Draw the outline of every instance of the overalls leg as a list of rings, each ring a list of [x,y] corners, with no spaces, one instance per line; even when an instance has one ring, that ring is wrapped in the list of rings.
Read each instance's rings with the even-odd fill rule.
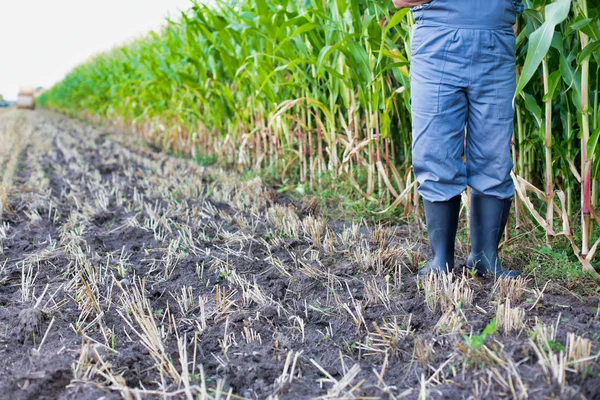
[[[514,277],[518,275],[515,271],[506,270],[501,264],[498,255],[498,248],[510,211],[514,188],[510,173],[513,166],[510,154],[510,143],[513,131],[514,112],[512,106],[516,83],[514,52],[514,36],[511,32],[492,30],[480,36],[479,62],[473,72],[477,78],[472,80],[467,91],[470,104],[468,120],[466,157],[467,161],[467,175],[468,185],[472,188],[471,205],[470,231],[472,250],[467,262],[468,267],[475,268],[479,274],[488,274],[497,277]]]
[[[413,169],[419,184],[419,193],[426,200],[432,202],[444,202],[458,196],[465,190],[467,183],[467,172],[462,157],[464,144],[464,131],[467,119],[468,107],[467,98],[460,75],[462,66],[448,61],[448,53],[451,48],[459,45],[454,42],[457,38],[456,30],[448,29],[438,29],[418,26],[414,36],[418,47],[414,53],[411,62],[411,98],[413,143],[412,147]]]
[[[510,146],[514,123],[514,113],[512,105],[516,82],[514,51],[514,35],[500,31],[488,31],[480,35],[477,53],[478,63],[473,65],[473,75],[467,91],[470,106],[467,127],[467,146],[466,150],[467,168],[467,181],[472,190],[473,194],[491,196],[501,199],[509,199],[513,197],[514,187],[510,174],[513,165],[510,152]]]
[[[413,54],[411,69],[413,148],[413,169],[420,184],[419,193],[423,196],[428,236],[434,259],[418,273],[422,276],[429,273],[441,273],[451,271],[454,267],[454,249],[460,206],[460,195],[466,187],[466,168],[462,158],[464,147],[464,135],[468,108],[468,104],[462,77],[464,57],[447,56],[449,52],[455,53],[464,44],[455,29],[418,27],[417,34],[426,37],[417,37],[415,42],[418,46]]]

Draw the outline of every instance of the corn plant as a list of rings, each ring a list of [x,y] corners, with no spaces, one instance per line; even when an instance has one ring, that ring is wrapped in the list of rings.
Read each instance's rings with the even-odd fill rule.
[[[599,130],[598,125],[598,77],[600,53],[600,25],[597,8],[592,11],[588,8],[587,0],[557,0],[553,2],[541,1],[527,1],[528,9],[525,13],[525,28],[519,38],[524,55],[517,91],[517,134],[518,138],[517,191],[533,216],[546,231],[547,236],[562,235],[567,236],[576,255],[586,270],[594,272],[592,261],[600,239],[590,246],[591,225],[590,218],[600,221],[593,208],[597,203],[597,177],[599,163],[597,146]],[[573,235],[572,227],[574,191],[579,186],[581,206],[581,250]],[[527,194],[530,189],[545,203],[546,217],[542,217]],[[561,231],[555,232],[554,215],[560,215]],[[544,152],[544,164],[535,162],[542,147]],[[536,190],[536,181],[544,185],[545,190]],[[590,90],[595,93],[592,106],[589,99]],[[590,74],[590,62],[595,66],[594,74]],[[561,119],[553,118],[557,113]],[[575,166],[578,158],[580,167]],[[531,79],[539,76],[540,80]]]

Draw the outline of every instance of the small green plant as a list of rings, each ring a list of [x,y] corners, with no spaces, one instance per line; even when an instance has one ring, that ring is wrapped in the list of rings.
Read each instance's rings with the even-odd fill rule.
[[[118,265],[117,268],[117,272],[119,276],[119,277],[123,278],[127,276],[129,272],[127,268],[123,265]]]
[[[561,351],[564,351],[565,347],[560,343],[554,340],[548,340],[548,346],[550,351],[557,353]]]
[[[470,335],[472,336],[463,335],[463,339],[464,339],[467,346],[471,349],[476,350],[480,348],[485,345],[485,341],[488,336],[496,333],[496,318],[494,317],[486,326],[483,330],[481,334],[477,335]]]
[[[497,349],[493,346],[489,347],[485,345],[486,339],[489,336],[495,334],[497,330],[496,323],[496,318],[492,318],[479,335],[463,335],[464,343],[466,344],[457,343],[457,347],[468,368],[480,368],[496,364],[502,357],[502,349]]]
[[[216,284],[218,284],[225,280],[226,279],[226,275],[223,271],[219,273],[215,281]]]
[[[158,317],[161,317],[164,313],[164,309],[160,308],[158,309],[154,309],[152,310],[154,315]]]

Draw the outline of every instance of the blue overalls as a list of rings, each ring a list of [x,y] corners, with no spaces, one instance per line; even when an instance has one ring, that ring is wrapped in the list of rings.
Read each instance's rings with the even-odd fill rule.
[[[416,23],[412,33],[411,90],[413,145],[413,166],[416,177],[420,184],[419,191],[423,198],[432,202],[447,201],[463,192],[468,184],[474,194],[482,194],[504,199],[513,197],[514,189],[510,174],[512,163],[510,155],[510,143],[513,130],[513,111],[512,102],[516,86],[515,65],[515,39],[512,27],[516,19],[514,0],[434,0],[427,4],[412,9]],[[462,158],[463,150],[466,157],[466,166]],[[466,149],[463,148],[466,127]]]
[[[498,246],[510,212],[514,188],[510,173],[513,165],[510,154],[510,145],[513,129],[513,98],[516,86],[515,61],[515,37],[512,28],[516,20],[516,6],[514,0],[433,0],[427,4],[412,8],[416,23],[412,30],[411,92],[413,143],[413,166],[423,200],[428,233],[433,259],[420,271],[420,275],[447,273],[454,268],[454,248],[462,194],[467,186],[471,187],[470,228],[471,252],[466,264],[478,274],[504,278],[515,277],[519,273],[503,268],[498,255]]]

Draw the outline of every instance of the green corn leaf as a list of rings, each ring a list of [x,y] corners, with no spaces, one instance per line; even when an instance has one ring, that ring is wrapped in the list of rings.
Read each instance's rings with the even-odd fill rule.
[[[374,78],[375,79],[377,79],[384,75],[387,72],[392,69],[394,69],[408,66],[410,62],[406,61],[402,61],[404,62],[395,62],[386,66],[380,70]]]
[[[557,88],[562,78],[560,70],[556,70],[550,75],[549,80],[549,90],[547,94],[543,96],[543,101],[545,102],[550,100],[554,98],[556,91]]]
[[[577,57],[577,63],[580,65],[585,61],[589,59],[589,58],[592,54],[597,55],[600,50],[600,41],[595,41],[593,42],[588,44],[584,49]]]
[[[517,85],[516,95],[520,94],[521,92],[534,75],[543,59],[547,54],[551,44],[556,26],[567,18],[571,5],[571,0],[557,0],[545,7],[545,21],[538,29],[531,34],[529,41],[529,45],[526,58],[521,76]]]
[[[600,140],[600,125],[590,136],[588,142],[588,159],[593,159],[593,157],[596,151],[596,148],[598,148],[598,143]]]
[[[531,114],[534,118],[536,122],[538,127],[543,127],[542,111],[535,98],[531,95],[522,91],[521,95],[524,99],[526,108]]]
[[[266,0],[255,0],[256,2],[256,7],[259,14],[260,15],[262,16],[266,16],[268,13],[268,8]]]
[[[586,18],[577,21],[571,24],[570,27],[573,30],[582,30],[592,22],[595,20],[591,18]]]
[[[376,63],[377,67],[380,64],[384,48],[385,43],[385,39],[391,29],[399,24],[405,17],[410,9],[406,8],[396,12],[386,25],[386,26],[382,33],[381,39],[381,43],[379,56]]]

